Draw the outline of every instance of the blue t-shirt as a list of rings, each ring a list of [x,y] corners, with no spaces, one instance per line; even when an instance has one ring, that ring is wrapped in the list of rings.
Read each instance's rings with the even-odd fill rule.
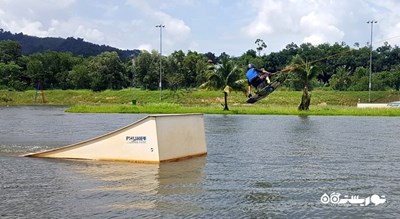
[[[246,76],[249,82],[251,82],[254,78],[258,77],[258,73],[257,72],[254,68],[250,68],[246,73]]]

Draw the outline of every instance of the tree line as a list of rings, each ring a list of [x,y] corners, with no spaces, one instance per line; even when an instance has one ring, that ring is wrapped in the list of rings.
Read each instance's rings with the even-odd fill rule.
[[[210,52],[203,54],[193,51],[184,52],[180,50],[174,52],[167,56],[162,56],[156,51],[141,51],[137,56],[121,61],[120,57],[116,51],[107,51],[95,56],[85,57],[81,55],[74,55],[70,52],[60,52],[52,51],[40,52],[28,55],[22,55],[22,45],[16,41],[6,40],[0,41],[0,89],[12,89],[17,90],[36,89],[39,80],[45,89],[90,89],[94,91],[100,91],[108,89],[120,89],[131,87],[153,90],[159,89],[160,71],[160,62],[161,60],[162,88],[171,90],[197,88],[210,81],[216,72],[229,66],[235,71],[226,70],[231,78],[244,80],[247,63],[251,63],[258,67],[263,67],[270,72],[280,72],[291,63],[295,56],[300,57],[306,62],[320,69],[319,73],[309,84],[310,89],[318,87],[324,87],[335,90],[352,90],[359,91],[368,90],[370,50],[369,46],[360,47],[356,44],[352,48],[343,43],[313,45],[308,43],[297,45],[293,43],[289,44],[279,52],[273,52],[267,55],[260,53],[268,47],[263,41],[258,39],[255,43],[255,49],[250,49],[237,58],[224,53],[218,56]],[[372,90],[398,90],[400,86],[400,48],[386,43],[372,51]],[[289,90],[302,90],[304,86],[293,74],[284,84]]]

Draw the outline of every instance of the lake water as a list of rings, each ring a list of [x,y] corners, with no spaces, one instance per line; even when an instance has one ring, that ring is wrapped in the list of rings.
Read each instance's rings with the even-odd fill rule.
[[[124,126],[144,117],[144,114],[74,114],[64,113],[64,107],[0,107],[0,218],[288,218],[400,218],[400,117],[325,117],[222,115],[205,115],[205,122],[208,156],[158,165],[112,162],[31,158],[20,157],[19,155],[63,146],[97,136]],[[332,193],[339,193],[340,201],[353,200],[341,204],[334,201]],[[330,198],[327,204],[322,202],[321,198],[326,193]],[[375,200],[387,200],[381,204]],[[367,200],[374,200],[365,206]]]

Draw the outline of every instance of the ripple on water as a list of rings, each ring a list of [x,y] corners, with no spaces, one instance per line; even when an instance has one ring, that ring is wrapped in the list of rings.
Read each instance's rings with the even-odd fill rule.
[[[127,218],[319,218],[344,217],[399,218],[400,190],[398,182],[400,175],[400,150],[398,143],[400,118],[360,117],[325,117],[206,115],[205,124],[208,152],[208,156],[180,162],[152,165],[125,163],[24,158],[16,155],[54,148],[90,138],[126,125],[144,116],[128,114],[67,114],[56,108],[15,108],[3,110],[0,114],[0,195],[0,218],[61,218],[67,215],[71,218]],[[362,207],[356,206],[346,207],[322,204],[320,199],[323,194],[337,192],[343,195],[355,195],[366,197],[374,194],[385,195],[388,201],[384,205]]]

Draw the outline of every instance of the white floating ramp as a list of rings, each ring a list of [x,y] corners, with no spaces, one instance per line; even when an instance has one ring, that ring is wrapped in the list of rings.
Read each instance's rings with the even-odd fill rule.
[[[357,108],[389,108],[388,104],[386,103],[357,103]]]
[[[202,114],[172,114],[168,115],[154,115],[148,116],[134,123],[122,128],[95,138],[74,144],[52,150],[24,155],[22,156],[31,157],[59,158],[70,159],[82,159],[101,160],[124,161],[147,163],[158,163],[166,161],[171,161],[198,156],[206,155],[207,151],[204,124],[204,119]]]

